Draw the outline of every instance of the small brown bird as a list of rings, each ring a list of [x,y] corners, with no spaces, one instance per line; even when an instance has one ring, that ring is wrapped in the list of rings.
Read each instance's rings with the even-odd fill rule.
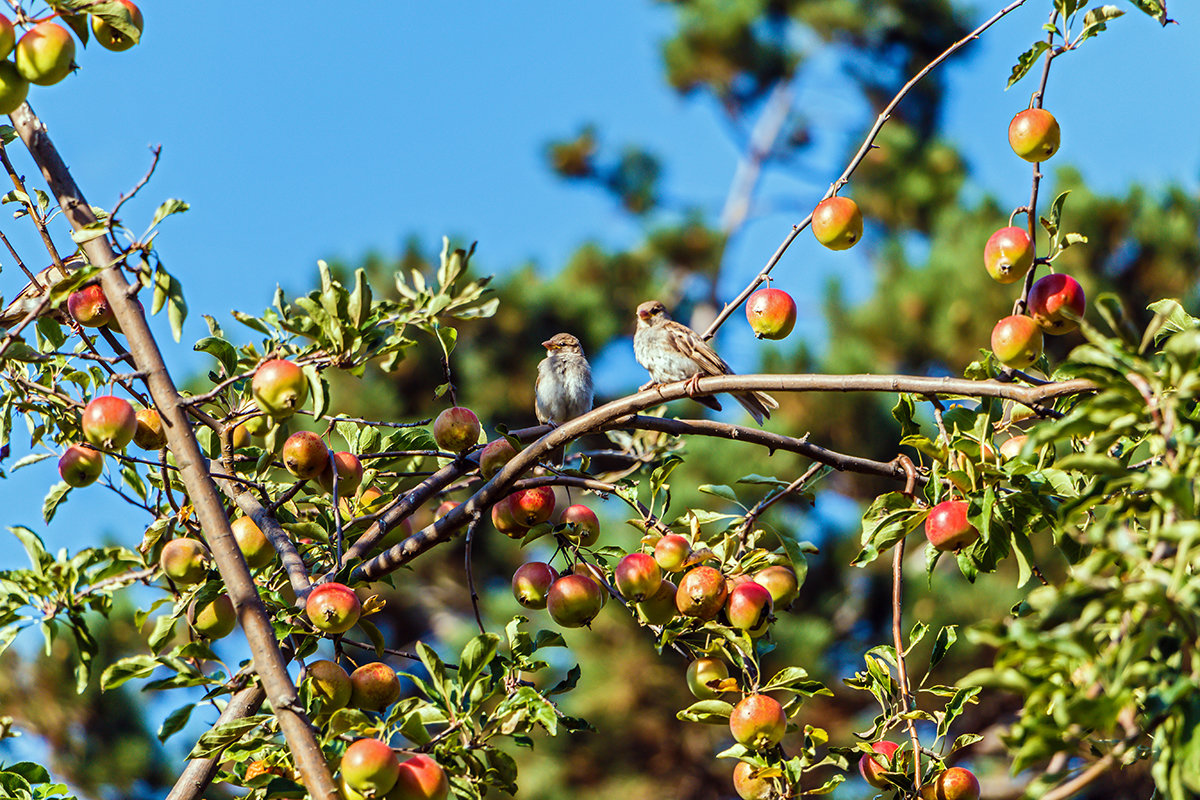
[[[569,333],[559,333],[541,344],[547,351],[547,356],[539,363],[535,387],[535,413],[539,422],[554,426],[590,411],[593,404],[593,386],[590,367],[579,340]],[[565,450],[561,448],[549,455],[551,462],[561,464]]]
[[[671,319],[660,301],[645,301],[637,309],[637,327],[634,337],[634,350],[636,359],[648,372],[652,380],[648,386],[690,379],[694,382],[701,377],[734,374],[728,364],[694,331],[685,325]],[[733,396],[760,425],[778,405],[774,398],[762,392],[733,393]],[[712,396],[699,396],[692,399],[716,410],[722,409],[720,403]]]

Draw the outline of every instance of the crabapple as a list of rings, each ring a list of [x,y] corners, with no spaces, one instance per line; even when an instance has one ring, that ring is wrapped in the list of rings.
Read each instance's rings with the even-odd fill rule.
[[[750,296],[746,304],[746,312],[749,323],[757,338],[775,340],[784,339],[793,329],[796,321],[797,311],[796,303],[787,292],[774,288],[766,288],[757,291]]]
[[[274,359],[263,363],[256,371],[251,384],[252,394],[259,408],[277,421],[291,416],[304,404],[308,391],[308,381],[302,369],[292,362],[284,359]]]
[[[861,238],[863,231],[863,220],[861,212],[855,202],[848,198],[833,196],[820,202],[812,214],[811,226],[814,234],[820,243],[832,250],[844,250],[853,246]]]
[[[956,551],[970,544],[979,538],[979,531],[967,521],[968,502],[964,500],[947,500],[940,503],[930,510],[925,525],[926,538],[937,549],[943,551]]]
[[[991,336],[991,347],[996,358],[1006,366],[1017,369],[1024,369],[1035,363],[1042,354],[1043,344],[1042,330],[1033,318],[1023,315],[1012,315],[1002,319],[996,323]]]
[[[1058,122],[1051,113],[1041,108],[1030,108],[1016,114],[1010,123],[1008,134],[1009,143],[1015,153],[1021,158],[1029,162],[1041,162],[1053,156],[1060,146],[1061,132]]]
[[[343,584],[331,582],[316,585],[307,598],[305,610],[309,619],[317,629],[326,633],[340,634],[350,629],[357,622],[361,612],[361,603],[353,590]]]

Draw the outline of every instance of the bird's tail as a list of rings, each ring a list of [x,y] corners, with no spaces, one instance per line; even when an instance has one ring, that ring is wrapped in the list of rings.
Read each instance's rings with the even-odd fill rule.
[[[770,411],[779,407],[778,401],[766,393],[756,391],[754,392],[732,394],[733,396],[754,419],[761,426],[764,420],[770,418]]]

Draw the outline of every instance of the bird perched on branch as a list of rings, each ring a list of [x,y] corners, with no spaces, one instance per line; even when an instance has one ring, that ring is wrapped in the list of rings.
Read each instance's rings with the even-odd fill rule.
[[[696,383],[700,377],[734,374],[728,364],[691,328],[672,319],[661,302],[652,300],[641,303],[637,309],[637,327],[634,337],[634,350],[636,359],[648,372],[652,381],[642,388],[689,379],[688,393],[697,401],[715,410],[721,410],[721,404],[712,396],[693,396]],[[762,392],[733,393],[733,396],[760,425],[778,405],[774,398]]]
[[[0,328],[5,329],[11,328],[19,323],[30,313],[37,312],[46,301],[49,294],[60,284],[70,279],[75,271],[87,263],[82,256],[76,254],[62,260],[62,267],[52,265],[42,270],[35,276],[36,282],[32,281],[26,284],[0,312]],[[48,308],[43,308],[38,315],[54,314],[65,320],[65,311],[53,311]]]
[[[535,413],[540,423],[557,425],[588,412],[593,406],[593,386],[590,367],[579,341],[574,335],[560,332],[541,344],[547,350],[547,356],[539,363],[535,387]],[[564,450],[560,449],[549,455],[552,462],[561,464]]]

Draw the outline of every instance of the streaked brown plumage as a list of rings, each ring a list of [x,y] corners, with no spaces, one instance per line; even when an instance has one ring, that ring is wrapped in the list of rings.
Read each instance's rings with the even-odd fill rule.
[[[734,374],[728,364],[695,331],[671,318],[660,301],[645,301],[637,308],[637,327],[634,337],[635,359],[648,371],[654,385],[709,376]],[[760,425],[778,405],[774,398],[762,392],[733,393],[733,396]],[[720,403],[712,396],[696,396],[695,400],[717,410],[721,408]]]

